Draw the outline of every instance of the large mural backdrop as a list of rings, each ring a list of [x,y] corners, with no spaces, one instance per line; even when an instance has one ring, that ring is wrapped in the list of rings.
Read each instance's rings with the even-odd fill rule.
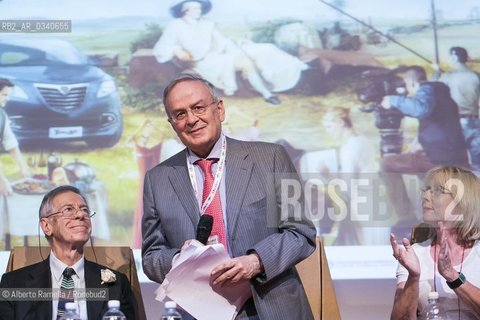
[[[419,65],[425,69],[429,79],[452,68],[449,48],[459,45],[468,51],[470,68],[480,71],[480,5],[474,0],[408,0],[398,1],[364,0],[323,1],[319,0],[275,1],[234,0],[162,1],[133,0],[109,1],[1,0],[0,5],[0,78],[7,79],[15,85],[4,107],[8,125],[18,141],[24,168],[7,145],[0,156],[3,178],[0,205],[0,249],[36,242],[38,206],[44,193],[57,184],[71,183],[86,193],[91,206],[97,212],[93,225],[94,242],[98,244],[131,245],[134,249],[141,246],[142,187],[144,172],[183,148],[171,129],[164,112],[161,97],[164,86],[180,72],[193,72],[204,76],[216,85],[227,109],[224,133],[239,139],[278,142],[285,146],[306,184],[314,220],[327,245],[387,245],[390,230],[399,220],[378,171],[382,157],[407,151],[418,132],[418,119],[384,113],[377,105],[386,94],[405,94],[404,85],[391,71],[400,66]],[[419,218],[419,181],[416,174],[404,175],[414,214]]]

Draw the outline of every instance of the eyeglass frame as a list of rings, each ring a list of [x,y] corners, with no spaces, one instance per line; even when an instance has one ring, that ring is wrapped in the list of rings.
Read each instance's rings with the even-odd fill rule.
[[[174,112],[177,114],[177,118],[179,112],[185,112],[185,117],[181,119],[176,119],[176,117],[171,115],[168,119],[169,121],[174,123],[176,124],[181,123],[185,120],[188,119],[188,114],[189,112],[196,117],[198,117],[204,115],[209,107],[214,104],[218,104],[221,100],[213,100],[212,102],[206,105],[199,105],[197,104],[185,109],[181,109]],[[200,109],[201,111],[197,110]],[[193,111],[196,110],[198,111]]]
[[[87,207],[82,207],[82,208],[71,206],[73,205],[66,205],[59,211],[52,213],[49,214],[41,218],[48,218],[55,215],[60,214],[61,214],[63,218],[71,219],[75,219],[75,216],[79,211],[83,213],[82,217],[89,219],[96,215],[96,212],[91,210]],[[69,208],[72,208],[76,210],[71,215],[67,215],[63,212]],[[88,213],[89,214],[85,214],[87,213],[81,210],[86,209],[87,209]]]
[[[432,186],[426,186],[422,188],[421,189],[422,194],[427,192],[428,191],[432,193],[434,195],[446,194],[453,195],[452,191],[445,187],[440,185],[439,185]]]

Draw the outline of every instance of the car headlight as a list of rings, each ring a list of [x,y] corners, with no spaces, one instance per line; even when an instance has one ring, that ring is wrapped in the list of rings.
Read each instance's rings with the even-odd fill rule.
[[[15,85],[13,88],[11,95],[12,98],[27,100],[28,99],[28,95],[26,93],[19,85]]]
[[[97,97],[100,98],[108,95],[111,94],[116,91],[116,87],[114,81],[112,80],[106,80],[104,81],[103,81],[97,93]]]

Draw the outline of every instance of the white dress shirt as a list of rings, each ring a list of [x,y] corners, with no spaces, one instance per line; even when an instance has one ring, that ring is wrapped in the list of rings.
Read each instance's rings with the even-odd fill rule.
[[[63,278],[63,272],[65,268],[70,267],[74,269],[75,273],[72,277],[74,282],[74,286],[75,290],[81,289],[85,291],[84,262],[84,258],[82,255],[81,259],[71,266],[67,265],[58,259],[55,255],[53,251],[51,251],[49,260],[50,264],[51,275],[52,285],[52,290],[55,292],[60,289]],[[87,320],[87,305],[85,299],[79,300],[75,299],[80,316],[82,320]],[[58,302],[58,296],[54,296],[54,299],[52,299],[52,320],[57,320]]]

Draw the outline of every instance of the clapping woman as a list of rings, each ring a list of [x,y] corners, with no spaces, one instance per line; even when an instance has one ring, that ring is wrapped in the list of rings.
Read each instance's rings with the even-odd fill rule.
[[[425,186],[422,190],[423,221],[431,227],[430,237],[423,242],[412,244],[407,238],[402,239],[403,246],[399,245],[395,235],[391,234],[390,239],[394,257],[398,260],[397,279],[397,285],[391,319],[416,319],[418,315],[423,317],[429,291],[435,291],[439,293],[441,303],[446,312],[449,319],[480,319],[480,179],[470,171],[456,167],[441,167],[430,170],[425,180]]]

